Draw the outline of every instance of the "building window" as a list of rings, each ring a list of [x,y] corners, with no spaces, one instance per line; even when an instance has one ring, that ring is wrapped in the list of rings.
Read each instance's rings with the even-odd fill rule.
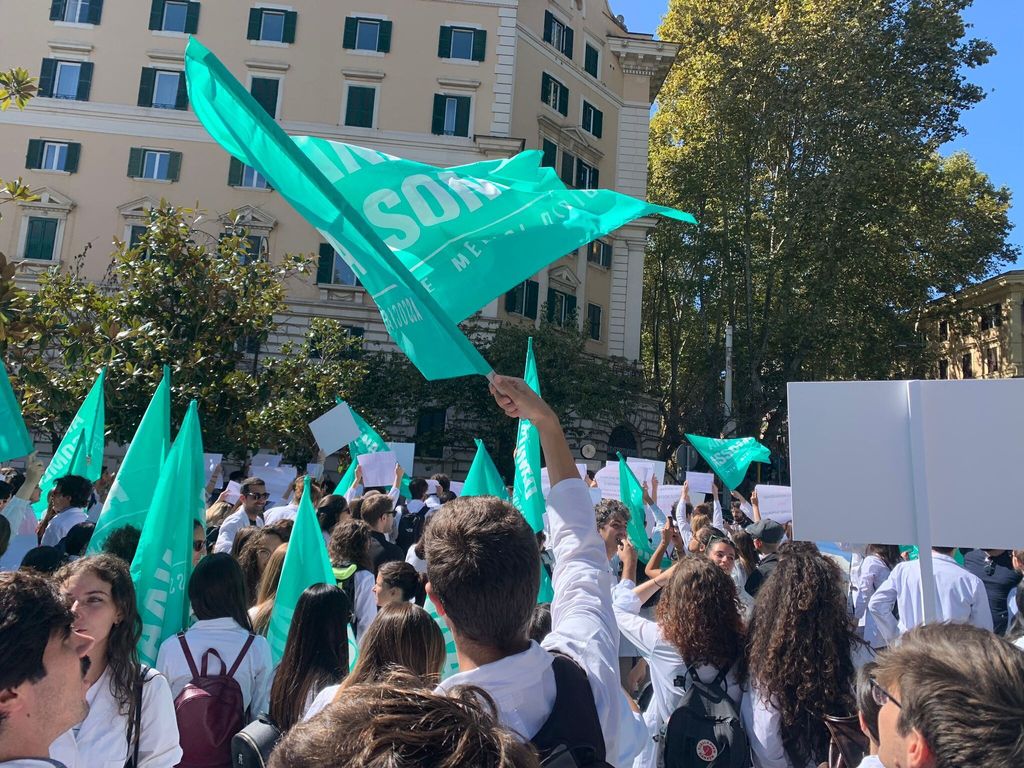
[[[81,145],[77,143],[63,142],[54,142],[42,140],[30,140],[26,157],[26,168],[33,169],[60,172],[73,173],[77,171]]]
[[[594,189],[598,188],[598,184],[599,174],[597,168],[594,167],[577,158],[575,164],[574,186],[579,189]]]
[[[544,41],[550,44],[571,60],[573,56],[573,43],[574,31],[559,19],[549,12],[545,10],[543,37]]]
[[[601,339],[602,317],[602,308],[598,305],[588,303],[587,312],[587,319],[590,339],[598,341]]]
[[[613,249],[611,244],[601,240],[596,240],[588,244],[587,249],[587,258],[588,262],[604,268],[610,268],[612,259],[612,253]]]
[[[63,99],[77,99],[79,81],[81,70],[81,64],[68,62],[58,62],[57,67],[56,84],[53,97]]]
[[[569,92],[566,86],[546,73],[542,73],[542,92],[541,101],[564,116],[568,116],[568,104]]]
[[[962,355],[961,365],[962,373],[962,378],[967,379],[975,378],[974,377],[971,353],[966,353]]]
[[[469,133],[471,110],[471,98],[467,96],[451,96],[443,94],[435,94],[432,124],[432,133],[437,135],[458,136],[468,137]]]
[[[93,68],[93,64],[89,62],[65,61],[53,59],[43,59],[40,72],[38,92],[40,96],[63,99],[87,101],[90,93]]]
[[[636,455],[637,445],[635,434],[627,426],[621,425],[614,428],[609,435],[608,444],[608,461],[616,461],[620,452],[624,456]]]
[[[543,151],[541,165],[545,167],[555,168],[557,165],[557,146],[554,142],[547,139],[542,139],[542,153]]]
[[[162,181],[177,181],[179,177],[181,160],[181,153],[164,150],[153,150],[141,148],[132,148],[130,151],[128,173],[128,177]]]
[[[41,170],[60,171],[64,171],[66,166],[67,158],[68,145],[65,143],[45,142],[43,150]]]
[[[949,322],[946,320],[941,320],[939,323],[939,337],[941,341],[947,341],[949,338]]]
[[[128,248],[133,249],[138,248],[147,231],[147,227],[143,225],[131,225],[129,231]]]
[[[69,22],[67,23],[99,24],[102,7],[102,0],[52,0],[50,14],[50,20]]]
[[[241,264],[246,264],[267,259],[268,249],[267,237],[260,235],[249,234],[244,237],[247,247],[245,255],[241,259]]]
[[[998,350],[996,346],[985,347],[983,352],[984,356],[985,375],[989,376],[996,376],[999,372],[999,359]]]
[[[441,26],[439,36],[438,54],[439,58],[484,61],[486,50],[486,30],[446,26]]]
[[[583,101],[582,108],[582,128],[597,138],[601,138],[603,131],[603,113],[588,102]]]
[[[347,94],[344,125],[351,127],[374,128],[374,123],[375,100],[377,92],[376,87],[349,85],[347,89]]]
[[[585,50],[584,70],[594,78],[599,78],[599,50],[589,43],[585,43]]]
[[[384,53],[389,53],[392,33],[392,22],[387,20],[350,17],[345,20],[343,43],[344,49]]]
[[[149,29],[155,31],[193,34],[197,33],[200,7],[200,2],[177,0],[152,0]]]
[[[188,105],[187,89],[184,74],[179,71],[167,71],[147,67],[142,69],[137,104],[143,107],[186,110]]]
[[[938,378],[944,380],[949,378],[949,363],[948,359],[943,358],[938,360]]]
[[[569,327],[575,324],[576,308],[577,300],[575,296],[549,287],[547,298],[547,320],[563,328]]]
[[[354,271],[337,251],[328,243],[322,243],[319,248],[319,255],[317,275],[317,283],[323,285],[337,285],[353,287],[357,287],[361,285]]]
[[[268,181],[254,168],[243,163],[236,158],[232,157],[229,164],[229,175],[228,182],[229,186],[251,189],[271,189]]]
[[[1001,304],[997,303],[984,308],[980,311],[979,324],[982,331],[988,330],[992,328],[1001,326],[1002,322],[1002,315]]]
[[[505,294],[505,308],[508,313],[517,314],[536,320],[538,311],[539,283],[533,280],[528,280],[521,283]]]
[[[447,408],[428,408],[421,411],[417,419],[416,436],[417,451],[425,456],[438,457],[442,456],[445,443],[445,434],[447,415]]]
[[[294,43],[297,20],[297,13],[292,11],[257,8],[252,8],[249,12],[249,17],[247,31],[247,39],[251,40],[289,44]]]
[[[23,258],[28,259],[52,261],[55,259],[55,247],[59,220],[54,218],[34,217],[29,216]]]
[[[260,104],[271,117],[276,119],[278,114],[278,106],[280,86],[280,80],[276,78],[252,77],[251,80],[250,91],[255,100]]]

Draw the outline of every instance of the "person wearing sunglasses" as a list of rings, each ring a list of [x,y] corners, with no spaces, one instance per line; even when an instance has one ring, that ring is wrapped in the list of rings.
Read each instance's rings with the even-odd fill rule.
[[[242,481],[239,500],[241,504],[237,510],[226,518],[220,528],[214,549],[214,553],[230,553],[238,531],[247,526],[264,527],[263,511],[269,498],[264,481],[254,476]]]
[[[884,768],[1005,768],[1024,764],[1024,653],[993,633],[970,625],[936,623],[916,627],[902,636],[899,644],[879,654],[872,681],[872,696],[880,708],[878,718],[879,756]]]

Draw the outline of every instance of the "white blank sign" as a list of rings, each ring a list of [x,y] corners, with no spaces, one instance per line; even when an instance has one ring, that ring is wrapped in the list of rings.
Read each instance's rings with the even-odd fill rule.
[[[362,470],[363,488],[382,487],[391,487],[395,477],[395,467],[397,463],[396,455],[392,450],[359,455],[357,461]]]
[[[710,473],[687,471],[685,479],[688,484],[688,491],[692,494],[713,494],[714,475]]]
[[[321,451],[326,455],[332,454],[359,437],[360,431],[347,404],[341,403],[336,406],[310,423],[309,427]]]
[[[758,497],[758,508],[761,518],[770,518],[781,524],[789,523],[793,518],[792,488],[788,486],[757,485],[755,489]]]

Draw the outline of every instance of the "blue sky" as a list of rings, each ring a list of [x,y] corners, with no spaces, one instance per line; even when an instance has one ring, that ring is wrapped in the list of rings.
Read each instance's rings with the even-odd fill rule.
[[[944,151],[965,150],[973,156],[978,167],[989,176],[997,186],[1005,185],[1015,193],[1015,206],[1010,215],[1016,226],[1010,237],[1010,241],[1024,249],[1024,15],[1021,0],[975,0],[975,4],[965,12],[966,21],[974,27],[967,32],[972,36],[988,40],[996,46],[997,54],[985,67],[968,72],[968,79],[986,89],[987,98],[961,118],[967,134],[946,147]],[[639,32],[654,32],[668,6],[668,0],[609,0],[615,13],[624,15],[628,29]]]

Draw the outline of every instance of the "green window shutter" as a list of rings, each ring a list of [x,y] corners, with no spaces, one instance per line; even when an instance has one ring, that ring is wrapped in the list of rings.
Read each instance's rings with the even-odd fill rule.
[[[552,78],[546,73],[542,73],[542,84],[541,101],[544,103],[548,103],[548,95],[550,91],[550,85]]]
[[[383,20],[379,22],[379,29],[377,51],[385,53],[390,52],[392,35],[392,21]]]
[[[559,84],[558,101],[558,110],[563,116],[567,116],[568,112],[568,105],[569,93],[568,88],[563,84]]]
[[[201,3],[193,0],[187,3],[184,32],[187,34],[196,34],[198,29],[198,25]]]
[[[30,259],[53,260],[56,231],[58,222],[56,219],[30,217],[29,222],[25,247],[24,257]]]
[[[319,252],[316,282],[318,284],[332,284],[333,280],[334,247],[328,243],[321,243],[319,247]]]
[[[577,303],[576,295],[566,294],[565,299],[566,309],[565,314],[567,322],[571,322],[572,317],[576,311]]]
[[[563,37],[563,45],[562,52],[567,58],[571,59],[573,58],[574,36],[574,30],[566,25]]]
[[[297,12],[291,11],[286,11],[284,16],[283,37],[282,42],[290,44],[295,43],[295,38],[297,22]]]
[[[585,56],[584,69],[587,73],[596,78],[598,77],[598,50],[588,44],[585,47]]]
[[[444,135],[445,106],[447,97],[442,94],[434,94],[432,121],[432,126],[431,130],[434,135]]]
[[[87,13],[87,22],[91,24],[98,25],[100,22],[102,14],[103,0],[90,0],[90,1]]]
[[[603,130],[603,113],[599,110],[595,109],[593,110],[592,131],[593,135],[598,138],[602,138]]]
[[[26,156],[26,169],[38,169],[41,167],[44,148],[44,141],[36,139],[29,139],[28,148]]]
[[[486,30],[475,30],[474,34],[472,54],[472,60],[480,62],[484,61],[486,56],[486,46],[487,34]]]
[[[345,120],[345,126],[369,128],[373,128],[373,115],[376,90],[370,87],[352,86],[348,90]]]
[[[242,182],[243,169],[243,165],[241,161],[234,157],[230,157],[229,167],[228,184],[229,186],[236,187],[240,186]]]
[[[541,165],[546,167],[555,168],[557,163],[557,145],[550,140],[544,139],[542,143],[543,151],[543,155]]]
[[[268,78],[253,78],[251,86],[251,94],[254,98],[265,110],[272,117],[276,117],[279,85],[279,80]]]
[[[563,151],[560,178],[567,186],[573,186],[574,184],[575,157],[569,153]]]
[[[456,97],[457,103],[455,133],[458,136],[464,136],[468,137],[470,133],[471,101],[471,97]]]
[[[505,293],[505,308],[506,312],[514,313],[515,311],[517,300],[517,292],[520,287],[518,286],[510,290]]]
[[[526,295],[524,304],[525,306],[524,315],[532,319],[536,319],[538,314],[539,282],[532,280],[527,280],[525,284]]]
[[[152,0],[151,11],[149,25],[149,30],[161,30],[162,28],[165,0]]]
[[[439,58],[449,58],[451,53],[452,32],[452,28],[447,26],[441,26],[439,32],[438,55]]]
[[[180,110],[187,110],[189,105],[187,86],[187,79],[183,71],[179,76],[176,95],[175,105],[175,109]]]
[[[599,189],[599,171],[595,166],[592,170],[591,179],[591,184],[590,188],[595,189]]]
[[[90,93],[94,64],[90,62],[82,62],[80,65],[80,71],[77,92],[77,100],[88,101]]]
[[[546,308],[547,319],[550,323],[554,321],[556,291],[552,288],[547,288],[547,299]]]
[[[130,178],[138,178],[142,175],[144,151],[142,148],[132,147],[130,150],[127,175]]]
[[[68,143],[66,162],[64,170],[69,173],[77,173],[81,150],[81,143]]]
[[[180,177],[180,172],[182,156],[182,152],[169,152],[168,173],[168,180],[174,182],[178,181]]]
[[[66,10],[66,0],[52,0],[50,10],[49,20],[62,21]]]
[[[260,40],[262,16],[262,10],[258,8],[251,8],[249,12],[247,32],[247,40]]]
[[[553,34],[554,16],[549,11],[545,11],[543,34],[543,41],[551,44],[553,40]]]
[[[343,48],[348,49],[355,49],[356,45],[357,35],[358,19],[354,17],[347,17],[345,20],[343,38]]]
[[[38,96],[52,97],[54,87],[57,63],[57,60],[44,58],[42,61],[39,79],[38,92]]]
[[[141,75],[138,97],[138,106],[143,107],[151,107],[153,99],[156,73],[157,69],[148,67],[143,67]]]

